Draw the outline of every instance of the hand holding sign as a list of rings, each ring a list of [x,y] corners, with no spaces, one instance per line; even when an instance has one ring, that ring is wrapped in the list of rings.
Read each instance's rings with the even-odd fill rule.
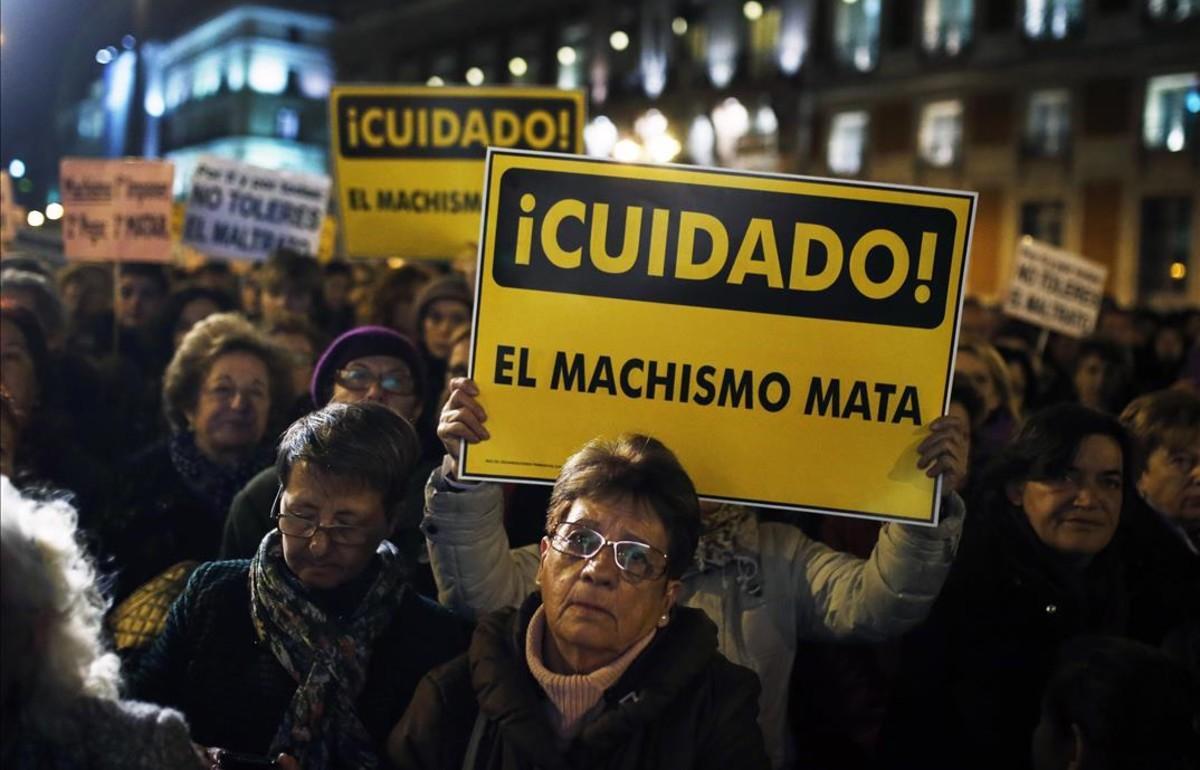
[[[457,476],[457,461],[460,454],[463,441],[473,444],[491,438],[483,423],[487,419],[487,415],[476,399],[480,391],[473,380],[469,378],[453,378],[450,383],[450,395],[441,412],[437,432],[450,458],[452,475]]]
[[[930,423],[930,435],[924,439],[918,447],[918,468],[925,470],[927,476],[933,478],[943,474],[943,496],[957,489],[966,476],[969,441],[967,423],[958,415],[948,415],[937,418]]]

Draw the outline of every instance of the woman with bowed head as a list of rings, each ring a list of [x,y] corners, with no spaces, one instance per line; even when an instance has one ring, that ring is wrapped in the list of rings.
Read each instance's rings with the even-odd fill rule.
[[[697,550],[680,569],[678,603],[704,612],[717,626],[718,651],[730,660],[757,673],[762,685],[759,720],[772,766],[791,767],[797,758],[789,722],[789,687],[799,640],[877,641],[898,636],[922,621],[932,605],[953,562],[964,517],[963,502],[952,490],[966,471],[967,426],[960,416],[947,416],[930,422],[927,436],[916,446],[917,464],[929,476],[943,475],[942,512],[938,527],[919,527],[888,523],[883,526],[867,559],[836,551],[807,537],[795,525],[761,520],[757,510],[740,505],[705,503],[700,506],[701,532]],[[441,467],[432,474],[426,489],[426,513],[423,525],[440,602],[468,616],[519,605],[533,589],[543,561],[537,544],[511,550],[505,531],[505,499],[499,484],[466,482],[458,478],[457,459],[462,442],[488,441],[487,416],[472,379],[453,380],[438,430],[447,451]],[[544,511],[516,510],[515,515],[546,516]]]
[[[928,620],[906,638],[900,675],[885,731],[884,748],[888,768],[964,768],[1016,770],[1028,767],[1030,738],[1039,715],[1039,701],[1062,643],[1079,634],[1134,635],[1129,621],[1131,600],[1117,536],[1134,491],[1133,455],[1127,433],[1114,418],[1074,404],[1063,404],[1033,415],[984,476],[981,514],[964,539],[962,551]],[[930,724],[940,725],[936,741],[927,734]]]
[[[271,461],[270,445],[276,433],[268,427],[279,423],[291,401],[289,369],[281,353],[244,319],[234,314],[214,314],[196,324],[183,339],[164,375],[163,407],[172,430],[170,437],[134,455],[123,476],[127,488],[109,524],[118,570],[118,598],[170,566],[185,560],[205,560],[216,557],[226,513],[234,494]]]
[[[701,610],[676,606],[682,575],[694,557],[701,526],[695,488],[673,454],[656,439],[629,434],[612,442],[592,441],[567,461],[554,485],[545,536],[539,545],[538,587],[518,608],[506,608],[482,619],[467,654],[423,678],[409,710],[388,739],[389,755],[400,768],[750,768],[770,766],[756,720],[759,685],[753,672],[730,663],[717,651],[717,629]]]
[[[306,770],[377,768],[388,731],[402,715],[421,676],[465,649],[466,633],[457,618],[409,589],[395,548],[387,540],[419,449],[414,431],[405,420],[379,403],[332,404],[295,422],[281,438],[276,464],[281,487],[273,511],[278,528],[264,537],[253,559],[207,563],[193,571],[185,590],[172,607],[164,631],[143,658],[132,689],[138,697],[178,708],[187,716],[200,743],[262,757],[288,753]]]

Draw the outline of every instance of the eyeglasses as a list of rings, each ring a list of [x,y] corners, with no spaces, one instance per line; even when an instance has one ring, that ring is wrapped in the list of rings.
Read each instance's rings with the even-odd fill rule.
[[[416,394],[416,384],[412,378],[403,374],[393,373],[378,375],[368,369],[358,368],[338,370],[335,375],[335,382],[345,388],[355,391],[366,391],[378,383],[384,391],[397,395],[408,396]]]
[[[324,531],[330,542],[341,545],[354,546],[364,545],[372,541],[374,535],[369,528],[345,525],[323,525],[309,518],[281,511],[282,490],[277,495],[273,507],[278,528],[282,534],[303,539],[313,539],[319,531]]]
[[[652,580],[666,573],[668,555],[647,544],[636,541],[610,541],[601,534],[587,527],[572,523],[563,523],[558,526],[549,542],[555,550],[566,555],[589,560],[606,547],[612,546],[616,564],[627,578],[633,581]]]
[[[203,391],[203,395],[223,404],[232,403],[240,393],[245,401],[260,401],[268,398],[267,391],[257,386],[247,389],[240,389],[228,384],[221,384]]]

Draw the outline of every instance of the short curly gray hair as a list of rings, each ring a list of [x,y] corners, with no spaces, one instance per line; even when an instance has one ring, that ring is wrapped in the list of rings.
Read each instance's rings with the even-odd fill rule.
[[[269,374],[270,408],[269,425],[279,426],[285,417],[293,399],[290,369],[284,354],[247,320],[235,313],[217,313],[209,316],[195,325],[183,338],[164,374],[163,387],[163,409],[173,431],[183,431],[188,427],[187,414],[196,408],[202,384],[214,362],[223,355],[238,352],[250,353],[264,362]]]

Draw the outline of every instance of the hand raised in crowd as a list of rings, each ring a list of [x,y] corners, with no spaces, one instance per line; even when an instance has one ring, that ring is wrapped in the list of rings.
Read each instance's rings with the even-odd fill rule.
[[[943,483],[943,494],[958,490],[966,478],[968,466],[969,429],[965,420],[956,415],[948,415],[937,418],[930,423],[930,433],[917,448],[918,456],[918,468],[923,469],[928,477],[934,478],[940,474],[944,476]]]
[[[450,383],[448,399],[441,412],[437,429],[437,434],[444,446],[449,457],[453,474],[457,476],[457,462],[463,441],[472,444],[487,440],[491,436],[483,424],[487,419],[487,415],[476,399],[479,394],[478,388],[471,378],[453,378]]]

